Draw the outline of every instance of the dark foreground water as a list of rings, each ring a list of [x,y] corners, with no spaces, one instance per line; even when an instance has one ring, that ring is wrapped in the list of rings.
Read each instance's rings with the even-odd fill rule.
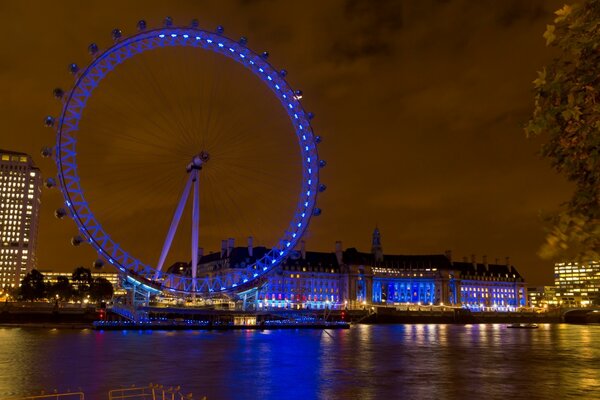
[[[75,330],[0,328],[0,399],[42,390],[82,388],[87,399],[107,399],[108,390],[134,384],[143,385],[153,382],[181,386],[188,392],[214,399],[472,399],[554,399],[569,398],[600,399],[600,326],[543,325],[537,330],[506,329],[503,325],[393,325],[389,326],[357,326],[349,330],[325,331],[300,330],[296,331],[162,332],[99,332],[88,330]]]

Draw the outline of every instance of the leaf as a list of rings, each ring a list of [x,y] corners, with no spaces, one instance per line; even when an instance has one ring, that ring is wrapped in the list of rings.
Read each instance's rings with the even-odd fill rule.
[[[544,85],[546,84],[546,68],[544,67],[542,71],[538,71],[538,76],[533,82],[535,88],[539,88]]]
[[[546,40],[546,45],[550,45],[556,38],[555,33],[555,26],[553,25],[547,25],[546,30],[543,35],[543,36]]]
[[[557,18],[553,22],[558,23],[564,20],[571,13],[572,9],[572,7],[568,5],[564,5],[563,8],[559,9],[560,10],[555,11],[555,15],[557,15]]]

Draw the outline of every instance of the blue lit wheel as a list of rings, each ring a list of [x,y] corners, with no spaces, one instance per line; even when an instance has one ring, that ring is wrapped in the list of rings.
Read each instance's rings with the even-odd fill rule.
[[[324,190],[324,186],[319,184],[319,168],[326,164],[317,157],[318,137],[314,136],[310,122],[311,114],[305,112],[300,102],[301,92],[292,89],[285,79],[286,71],[278,71],[267,61],[268,53],[256,54],[247,48],[245,37],[236,42],[223,36],[221,27],[214,33],[199,29],[195,23],[190,27],[172,27],[169,21],[164,28],[147,30],[145,23],[139,22],[139,33],[123,39],[119,30],[113,30],[114,45],[101,53],[94,43],[88,49],[94,58],[90,65],[81,69],[75,64],[68,66],[76,79],[73,88],[67,93],[57,89],[54,94],[64,102],[62,112],[56,124],[50,116],[45,124],[57,127],[56,161],[60,186],[68,211],[77,224],[81,236],[75,242],[87,241],[101,257],[134,280],[145,285],[150,290],[162,290],[186,294],[203,294],[238,291],[246,287],[282,262],[296,245],[306,230],[312,215],[320,215],[320,210],[315,207],[317,192]],[[181,170],[187,182],[176,208],[161,254],[161,260],[156,265],[145,262],[126,249],[105,230],[101,219],[97,218],[83,190],[86,184],[80,173],[82,161],[81,148],[77,146],[82,137],[81,127],[86,124],[87,107],[95,101],[92,96],[105,78],[112,79],[123,64],[134,65],[127,60],[151,56],[161,50],[180,48],[213,54],[232,60],[260,79],[280,103],[299,147],[294,146],[298,161],[299,187],[296,192],[291,220],[264,253],[249,264],[207,273],[196,273],[195,267],[191,276],[164,272],[164,255],[174,237],[177,225],[189,196],[192,207],[192,258],[192,268],[199,255],[193,253],[198,245],[198,221],[201,220],[199,186],[202,187],[203,167],[208,171],[214,163],[219,164],[219,153],[213,153],[202,144],[195,147],[185,154],[186,165],[181,165]],[[172,143],[148,143],[144,137],[140,146],[154,146],[159,153]],[[95,163],[99,171],[103,168],[104,158],[85,161]],[[241,148],[235,143],[229,142],[225,148]],[[193,103],[185,103],[180,108],[194,108]],[[229,200],[224,197],[214,203],[222,204]],[[144,170],[139,170],[140,179],[144,179]],[[124,174],[114,173],[115,181]],[[197,132],[186,132],[192,139]],[[230,207],[234,213],[236,203],[232,202]],[[137,171],[135,165],[126,172]],[[233,180],[227,187],[235,188]],[[111,153],[107,151],[104,155],[109,159]],[[256,160],[251,163],[260,164],[262,160]],[[121,207],[127,207],[126,202],[121,202]],[[130,160],[136,161],[133,152]],[[157,162],[164,161],[157,155]],[[234,175],[243,176],[238,170]],[[113,121],[107,115],[106,121]],[[228,160],[223,155],[220,160]],[[129,131],[121,134],[127,136]]]

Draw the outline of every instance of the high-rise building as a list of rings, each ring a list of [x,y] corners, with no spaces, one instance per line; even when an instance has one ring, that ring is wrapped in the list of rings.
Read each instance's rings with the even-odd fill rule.
[[[560,306],[576,306],[574,307],[596,305],[600,304],[600,262],[597,261],[584,264],[579,264],[575,262],[561,262],[555,264],[554,271],[556,293],[556,297]]]
[[[42,181],[39,169],[35,166],[31,157],[24,153],[4,150],[0,150],[0,289],[17,288],[21,279],[32,269],[36,266],[36,249],[39,211],[41,202],[41,191]]]
[[[529,306],[539,308],[545,308],[554,307],[558,305],[558,301],[556,297],[556,286],[538,286],[536,287],[531,287],[527,288],[527,294]]]

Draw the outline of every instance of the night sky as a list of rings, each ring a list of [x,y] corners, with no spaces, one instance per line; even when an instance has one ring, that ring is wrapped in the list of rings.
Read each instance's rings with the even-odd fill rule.
[[[149,26],[159,26],[166,15],[172,16],[176,25],[187,25],[195,17],[207,31],[222,23],[229,38],[248,37],[251,50],[269,51],[271,64],[289,71],[288,82],[304,92],[303,106],[316,114],[312,128],[325,139],[318,151],[328,163],[320,178],[329,188],[317,201],[324,215],[313,219],[306,237],[308,249],[332,251],[336,240],[368,252],[371,233],[377,223],[381,231],[384,252],[400,254],[442,253],[451,248],[454,258],[487,255],[489,262],[508,256],[531,284],[549,284],[552,280],[552,264],[535,255],[544,237],[540,216],[553,211],[569,197],[570,185],[537,155],[541,140],[526,140],[522,128],[533,108],[532,79],[552,55],[541,35],[561,2],[553,1],[245,1],[93,1],[36,2],[32,1],[0,1],[0,15],[4,15],[0,38],[0,79],[4,94],[0,99],[3,120],[0,147],[30,153],[46,177],[56,174],[53,162],[38,155],[41,146],[54,144],[53,132],[43,127],[44,115],[59,113],[59,103],[51,97],[54,86],[67,89],[72,79],[66,70],[69,62],[88,63],[87,45],[96,41],[104,49],[111,43],[110,31],[117,26],[126,34],[134,33],[137,19],[147,19]],[[72,220],[56,221],[52,212],[63,201],[57,190],[44,192],[38,249],[38,269],[68,271],[81,264],[89,266],[96,256],[89,247],[72,248],[68,239],[77,232]],[[279,129],[280,116],[267,100],[254,102],[268,118],[263,134]],[[155,224],[137,214],[136,230],[149,232]],[[150,199],[135,206],[139,213],[156,211]],[[98,161],[98,182],[109,174]],[[261,98],[259,87],[239,86]],[[115,232],[112,224],[110,233],[130,235],[127,229]],[[94,174],[88,173],[88,181],[93,190]],[[177,185],[169,195],[178,197]],[[98,207],[111,208],[99,199]],[[111,218],[123,220],[118,211]],[[247,129],[261,130],[259,125]]]

